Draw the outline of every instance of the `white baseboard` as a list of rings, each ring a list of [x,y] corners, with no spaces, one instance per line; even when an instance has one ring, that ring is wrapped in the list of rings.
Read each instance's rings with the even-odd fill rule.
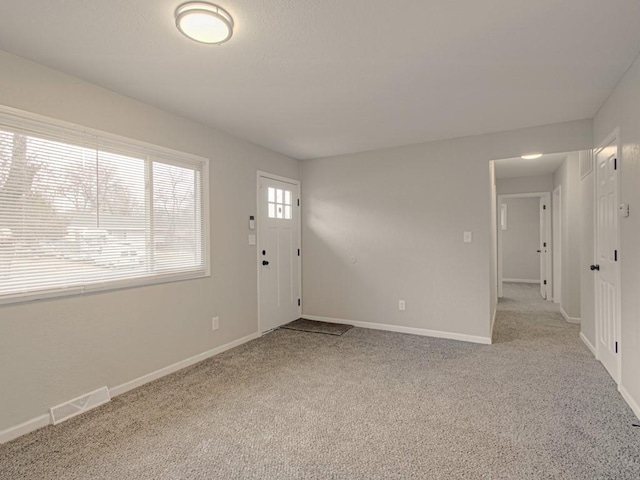
[[[303,314],[301,318],[332,323],[340,323],[352,325],[356,327],[410,334],[469,342],[473,343],[488,344],[492,343],[491,338],[471,335],[448,332],[401,326],[349,320],[312,315]]]
[[[568,323],[579,324],[581,323],[581,318],[577,317],[570,317],[566,312],[562,306],[560,304],[560,311],[564,318]]]
[[[540,280],[538,279],[525,279],[507,278],[503,278],[503,282],[518,283],[525,283],[540,284]]]
[[[155,371],[125,383],[109,389],[109,393],[112,398],[157,379],[192,365],[260,337],[257,332],[237,340],[215,348]],[[51,418],[50,414],[45,414],[27,421],[18,425],[11,427],[0,432],[0,444],[2,444],[39,429],[51,424]]]
[[[0,444],[6,443],[19,437],[44,427],[51,423],[51,418],[49,414],[45,414],[29,420],[13,427],[11,427],[0,432]]]
[[[628,391],[621,385],[620,385],[618,389],[620,393],[624,399],[630,407],[638,419],[640,419],[640,405],[636,402]]]
[[[591,344],[591,343],[587,338],[581,331],[579,335],[581,337],[580,338],[587,347],[592,353],[596,358],[597,354],[595,346]]]
[[[110,388],[109,391],[112,397],[120,395],[128,391],[150,382],[207,359],[216,355],[260,337],[260,333],[255,333],[250,335],[229,343],[197,355],[163,368],[142,376],[120,385]]]

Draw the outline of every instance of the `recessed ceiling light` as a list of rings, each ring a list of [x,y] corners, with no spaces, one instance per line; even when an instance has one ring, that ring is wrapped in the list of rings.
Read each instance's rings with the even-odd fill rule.
[[[539,153],[535,153],[535,154],[522,155],[521,157],[522,159],[531,160],[536,159],[542,157],[543,154]]]
[[[234,22],[231,16],[227,11],[216,5],[208,2],[188,2],[181,5],[176,9],[175,14],[176,25],[179,31],[189,38],[201,43],[210,44],[220,44],[229,40],[233,33]]]

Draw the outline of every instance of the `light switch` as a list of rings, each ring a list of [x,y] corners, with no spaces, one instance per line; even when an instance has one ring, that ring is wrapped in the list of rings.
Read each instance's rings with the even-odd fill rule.
[[[248,237],[248,241],[249,245],[256,245],[256,235],[249,235]]]
[[[464,232],[463,239],[464,243],[471,243],[472,241],[472,232]]]

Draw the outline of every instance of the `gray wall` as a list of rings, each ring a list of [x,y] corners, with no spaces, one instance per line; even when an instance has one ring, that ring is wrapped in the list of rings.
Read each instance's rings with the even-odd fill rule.
[[[640,236],[640,165],[640,59],[636,59],[615,90],[601,108],[594,120],[594,144],[599,145],[614,129],[619,128],[621,157],[619,162],[621,182],[620,186],[621,202],[631,204],[631,217],[620,219],[621,242],[620,247],[621,275],[621,313],[622,317],[621,334],[622,373],[621,390],[634,405],[636,414],[640,415],[640,335],[640,244],[638,240]],[[589,334],[585,327],[584,333]]]
[[[536,281],[540,282],[540,255],[537,251],[540,247],[540,201],[538,197],[532,198],[506,198],[501,202],[507,205],[507,230],[501,230],[502,254],[502,271],[503,279],[514,279]]]
[[[498,194],[512,194],[527,193],[550,192],[553,188],[553,175],[545,175],[541,176],[523,177],[498,179],[496,182]]]
[[[580,201],[579,158],[578,152],[572,152],[554,174],[554,189],[561,184],[561,203],[562,207],[561,230],[561,247],[562,263],[561,286],[561,306],[569,317],[580,318],[581,314],[580,305],[580,247],[582,234],[580,225],[582,213]]]
[[[0,431],[47,412],[48,408],[105,385],[113,387],[177,362],[257,332],[257,271],[255,247],[247,246],[248,216],[256,213],[256,169],[295,178],[299,178],[299,162],[238,139],[25,60],[0,52],[0,104],[17,108],[209,158],[211,162],[211,208],[212,276],[204,279],[0,307]],[[220,315],[220,329],[214,332],[210,329],[212,315]]]
[[[0,52],[0,104],[9,106],[206,157],[211,159],[211,207],[212,277],[204,279],[0,307],[0,431],[47,412],[47,408],[104,385],[114,387],[174,363],[257,332],[257,272],[255,248],[247,245],[247,216],[255,213],[256,169],[298,179],[300,162],[28,61]],[[303,252],[304,309],[306,313],[488,336],[490,315],[495,307],[491,230],[492,201],[489,180],[489,161],[534,151],[557,152],[590,148],[592,141],[592,121],[585,120],[313,161],[303,162]],[[220,315],[220,330],[212,332],[210,326],[212,315]],[[462,244],[462,231],[473,231],[474,243]],[[407,311],[400,315],[396,304],[401,295],[407,302]]]
[[[410,327],[486,337],[490,336],[490,317],[495,308],[492,215],[492,205],[489,162],[494,159],[515,157],[530,151],[561,152],[590,148],[593,143],[588,120],[534,128],[306,161],[302,162],[303,208],[303,312],[308,315]],[[474,241],[470,244],[463,243],[463,231],[472,231]],[[398,299],[406,299],[406,312],[398,311]]]

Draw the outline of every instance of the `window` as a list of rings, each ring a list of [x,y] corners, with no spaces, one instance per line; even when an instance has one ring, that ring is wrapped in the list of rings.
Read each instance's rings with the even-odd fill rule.
[[[292,196],[291,191],[273,188],[274,187],[268,187],[268,218],[286,219],[288,220],[292,218]]]
[[[0,111],[0,303],[104,289],[208,276],[207,211],[208,163],[205,159],[95,132],[90,133],[3,107]]]

